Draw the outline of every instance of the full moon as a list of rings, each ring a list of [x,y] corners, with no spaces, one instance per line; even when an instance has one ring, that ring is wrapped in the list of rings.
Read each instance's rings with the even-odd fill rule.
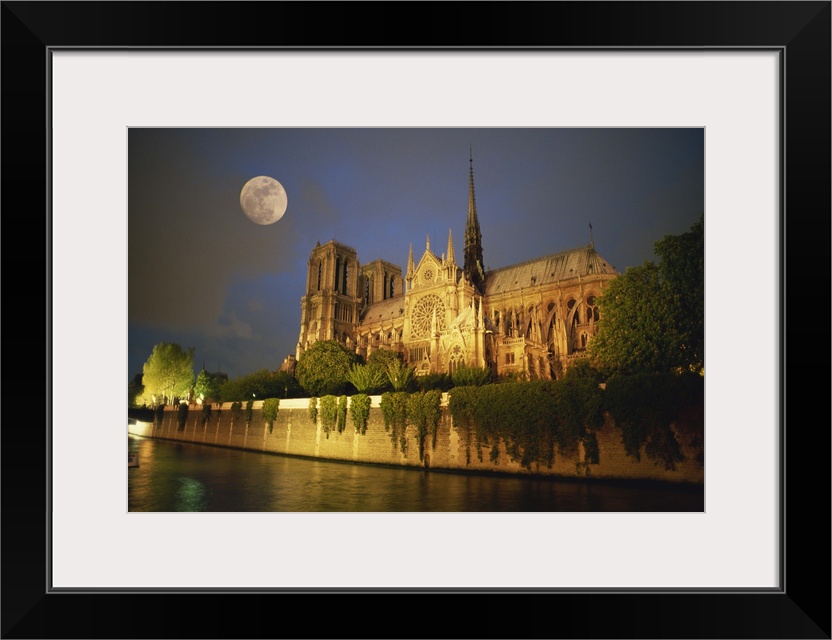
[[[260,176],[250,179],[243,187],[240,194],[240,202],[242,210],[251,221],[261,225],[273,224],[282,218],[287,208],[287,195],[282,185],[276,180],[267,176]]]

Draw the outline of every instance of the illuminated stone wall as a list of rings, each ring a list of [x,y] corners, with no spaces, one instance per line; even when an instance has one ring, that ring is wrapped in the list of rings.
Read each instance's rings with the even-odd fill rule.
[[[556,453],[553,467],[533,465],[532,469],[524,469],[519,462],[510,461],[501,442],[497,462],[491,460],[490,447],[484,447],[480,453],[474,441],[466,442],[465,431],[454,428],[447,403],[443,402],[441,418],[434,447],[430,434],[425,439],[425,459],[420,461],[416,428],[409,425],[405,431],[406,445],[404,453],[385,428],[379,404],[381,396],[374,396],[365,435],[356,434],[348,411],[346,427],[342,433],[332,430],[327,438],[321,424],[320,415],[314,424],[309,418],[308,399],[281,400],[277,418],[270,433],[262,414],[262,401],[254,403],[251,423],[246,426],[244,409],[237,420],[233,419],[230,402],[212,409],[210,417],[204,424],[201,407],[191,408],[183,430],[178,430],[177,413],[172,409],[166,410],[161,425],[139,423],[129,426],[129,432],[137,435],[258,451],[326,459],[418,467],[523,474],[537,473],[548,476],[638,480],[645,479],[687,483],[704,483],[704,466],[700,462],[702,447],[683,442],[682,450],[686,458],[673,472],[643,456],[640,462],[626,455],[619,430],[609,418],[598,432],[599,464],[583,465],[581,450],[566,456]]]

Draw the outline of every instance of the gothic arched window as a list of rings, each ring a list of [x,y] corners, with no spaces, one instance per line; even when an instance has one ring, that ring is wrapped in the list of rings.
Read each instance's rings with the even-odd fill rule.
[[[336,262],[336,267],[334,277],[334,288],[336,292],[339,291],[339,284],[340,284],[339,280],[341,273],[341,259],[337,257]]]

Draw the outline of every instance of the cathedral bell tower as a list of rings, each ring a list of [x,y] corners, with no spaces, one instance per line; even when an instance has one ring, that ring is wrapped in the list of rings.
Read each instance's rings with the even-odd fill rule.
[[[298,359],[305,350],[318,340],[337,340],[352,349],[355,347],[355,331],[358,321],[358,286],[360,267],[355,249],[339,243],[334,240],[322,245],[318,242],[309,256],[306,293],[301,302],[301,328],[295,355]]]
[[[469,157],[469,187],[468,212],[465,233],[465,241],[463,270],[466,277],[471,283],[479,294],[484,293],[485,281],[485,272],[483,264],[483,260],[480,228],[477,216],[474,189],[472,153]]]

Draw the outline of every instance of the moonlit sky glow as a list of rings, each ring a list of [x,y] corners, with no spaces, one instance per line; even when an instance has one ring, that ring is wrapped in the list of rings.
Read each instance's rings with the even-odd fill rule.
[[[469,147],[473,154],[476,201],[486,269],[499,268],[589,243],[590,222],[597,251],[620,272],[654,258],[653,245],[666,235],[686,232],[704,212],[704,129],[527,128],[267,129],[241,128],[216,129],[132,128],[128,135],[128,380],[140,372],[156,342],[175,342],[195,349],[194,369],[221,370],[233,378],[264,368],[275,370],[296,347],[309,253],[317,242],[337,241],[355,248],[362,264],[380,257],[405,268],[411,242],[417,262],[429,234],[434,253],[444,253],[452,229],[457,260],[462,260],[468,193]],[[253,225],[240,208],[240,191],[249,178],[270,175],[285,187],[289,205],[282,219],[270,225]]]

